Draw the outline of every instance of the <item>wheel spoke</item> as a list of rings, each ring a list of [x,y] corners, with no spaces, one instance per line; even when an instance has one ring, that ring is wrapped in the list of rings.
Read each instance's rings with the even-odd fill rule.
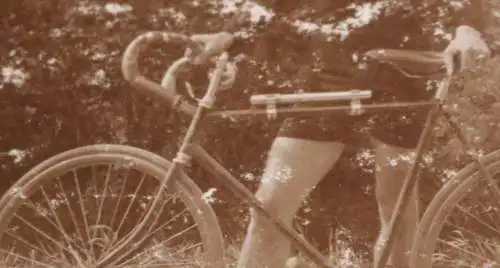
[[[141,257],[149,251],[154,250],[163,246],[166,244],[182,235],[196,227],[196,224],[194,224],[179,232],[165,240],[162,241],[158,243],[152,247],[144,251],[142,251],[142,253],[136,255],[120,265],[125,265],[129,263],[134,260],[136,260]],[[130,254],[130,252],[126,253],[129,254]]]
[[[44,213],[40,212],[39,210],[34,203],[30,200],[29,202],[25,202],[23,205],[29,208],[34,211],[38,215],[44,218],[47,222],[48,223],[58,231],[65,237],[67,243],[69,244],[69,240],[67,240],[68,236],[67,236],[65,231],[63,227],[62,228],[62,223],[56,223]],[[47,204],[50,206],[50,203]]]
[[[107,169],[104,185],[102,192],[99,197],[98,191],[97,193],[96,191],[97,197],[97,198],[100,202],[99,204],[97,217],[96,219],[95,226],[100,225],[101,216],[104,203],[106,197],[106,193],[109,182],[109,179],[111,175],[112,168],[110,167],[113,165],[109,165]],[[95,235],[94,232],[92,237]]]
[[[48,197],[43,187],[40,187],[40,189],[49,208],[57,224],[57,226],[55,226],[51,220],[48,220],[48,222],[52,223],[65,239],[67,244],[71,246],[71,242],[69,234],[67,233],[58,217],[56,211],[55,213],[54,207],[51,201]]]
[[[154,263],[155,261],[152,256],[148,259],[144,259],[144,262],[138,263],[143,267],[163,267],[167,264],[170,266],[193,265],[195,264],[201,267],[205,267],[207,263],[205,261],[201,260],[196,256],[186,256],[188,257],[183,259],[175,257],[187,251],[198,248],[202,245],[202,243],[198,243],[189,246],[185,246],[176,251],[172,253],[169,253],[165,256],[159,255],[162,259],[162,263]],[[151,248],[151,252],[155,250],[154,248]],[[169,263],[165,263],[166,260]]]
[[[475,253],[460,247],[454,243],[450,243],[450,242],[439,239],[438,241],[441,243],[451,247],[452,248],[457,250],[470,256],[477,257],[477,259],[487,262],[491,260],[487,259],[486,258]]]
[[[456,209],[465,214],[466,214],[477,221],[477,222],[481,224],[488,229],[494,232],[498,235],[500,236],[500,231],[498,230],[493,226],[489,224],[475,215],[471,213],[468,212],[463,206],[459,205],[457,205]]]
[[[75,169],[72,169],[73,179],[75,183],[78,197],[78,202],[80,206],[80,210],[82,215],[82,219],[84,223],[85,232],[87,237],[88,241],[91,241],[91,237],[89,229],[88,221],[86,213],[84,206],[84,201],[82,193],[78,179],[78,175]],[[94,249],[92,245],[89,245],[89,249],[92,257],[95,261],[96,258],[96,254]]]
[[[30,263],[35,263],[40,266],[50,268],[54,268],[54,266],[49,264],[44,263],[33,259],[30,259],[26,257],[16,253],[14,253],[11,251],[7,251],[1,248],[0,247],[0,252],[1,252],[8,255],[9,256],[15,256],[15,257]]]
[[[72,208],[71,203],[68,198],[64,189],[61,182],[60,177],[57,177],[57,184],[61,191],[61,195],[70,215],[70,217],[75,228],[75,230],[80,239],[83,241],[83,236],[81,232],[78,224],[78,220],[76,219],[76,215]]]
[[[121,200],[125,193],[126,188],[128,181],[129,176],[129,172],[126,172],[124,180],[122,183],[121,188],[119,193],[117,202],[116,203],[114,208],[112,217],[110,222],[110,226],[114,226],[117,214],[118,214],[119,206]]]
[[[486,237],[481,235],[476,232],[466,229],[465,227],[459,226],[455,224],[451,223],[448,221],[444,224],[446,224],[453,227],[457,229],[461,232],[463,233],[467,233],[472,235],[484,241],[488,239]]]
[[[187,212],[187,208],[177,214],[168,221],[164,223],[160,226],[155,229],[149,236],[153,236],[154,234],[158,232],[177,219],[183,214],[186,212]]]
[[[199,248],[202,247],[202,243],[197,243],[192,245],[183,247],[176,251],[170,254],[169,256],[175,256],[184,253],[193,249]]]
[[[20,220],[25,224],[28,226],[43,237],[50,241],[57,246],[62,250],[65,250],[69,252],[67,253],[71,253],[65,246],[38,228],[24,219],[23,217],[16,215],[14,215],[14,217]]]
[[[439,267],[442,268],[450,267],[455,268],[457,265],[457,260],[448,256],[443,256],[443,254],[435,254],[435,259],[439,260],[439,264],[446,264],[451,266]],[[460,267],[467,268],[477,268],[476,266],[469,263],[468,262],[466,263],[463,261],[460,262]]]
[[[12,232],[6,231],[4,234],[8,235],[15,240],[19,241],[23,244],[42,253],[45,253],[46,251],[46,250],[39,247],[26,240],[19,235],[11,233]]]
[[[159,210],[157,211],[159,211],[156,215],[154,220],[151,224],[148,230],[148,233],[150,233],[152,229],[156,224],[165,206],[169,201],[174,199],[176,197],[173,195],[171,195],[163,202]],[[153,234],[162,229],[162,228],[170,223],[176,219],[185,212],[187,211],[187,208],[185,208],[185,209],[173,217],[173,218],[166,222],[155,230],[154,232],[153,230]]]
[[[141,177],[141,178],[134,192],[131,196],[131,198],[126,210],[120,221],[120,223],[117,228],[116,233],[119,234],[124,223],[126,219],[127,219],[135,199],[138,195],[139,191],[143,184],[147,176],[148,175],[144,173]]]
[[[151,237],[157,232],[177,218],[183,213],[188,210],[186,209],[185,209],[180,213],[175,216],[170,220],[166,222],[161,226],[156,229],[155,231],[151,232],[152,229],[156,224],[159,218],[164,207],[170,200],[174,199],[174,195],[168,197],[162,204],[152,223],[143,223],[150,225],[149,229],[147,231],[145,236],[137,242],[137,244],[141,244],[145,241]],[[117,244],[123,243],[133,232],[133,229],[132,231],[122,238]],[[121,256],[126,256],[135,250],[130,250]],[[146,214],[147,210],[146,209],[140,218],[143,219],[145,214]],[[137,226],[136,228],[142,228],[141,226]],[[149,201],[152,202],[152,200]]]
[[[183,209],[183,210],[172,217],[167,221],[158,227],[153,231],[151,233],[151,231],[156,224],[166,204],[168,204],[170,200],[173,200],[177,197],[173,194],[172,194],[168,196],[168,198],[164,201],[163,201],[161,206],[158,212],[155,216],[153,223],[146,223],[151,225],[150,226],[143,238],[140,239],[137,243],[137,244],[141,244],[151,238],[158,232],[164,228],[169,224],[176,220],[182,215],[189,210],[186,209],[188,208]],[[133,248],[129,250],[124,254],[122,254],[122,257],[132,254],[136,249]],[[128,236],[125,236],[119,243],[128,238]],[[188,228],[186,231],[191,229],[193,228]],[[186,232],[184,231],[180,233],[184,233]],[[157,194],[161,194],[163,193],[159,193]],[[132,258],[135,259],[137,258]]]

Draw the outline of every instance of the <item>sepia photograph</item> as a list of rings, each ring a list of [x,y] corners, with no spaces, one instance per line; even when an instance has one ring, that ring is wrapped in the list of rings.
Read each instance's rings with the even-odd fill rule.
[[[500,55],[500,0],[42,0],[4,0],[0,2],[0,268],[168,268],[500,268]]]

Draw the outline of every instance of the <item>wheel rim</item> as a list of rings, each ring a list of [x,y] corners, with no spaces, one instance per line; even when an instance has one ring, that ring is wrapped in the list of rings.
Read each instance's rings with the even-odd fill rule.
[[[36,178],[19,189],[13,188],[10,193],[14,196],[1,216],[0,225],[4,231],[0,234],[0,255],[4,264],[13,267],[92,267],[103,256],[121,242],[145,214],[153,198],[162,170],[139,159],[119,157],[108,154],[80,157],[69,163],[63,163],[43,172]],[[168,192],[162,193],[163,203],[157,211],[155,221],[151,222],[146,242],[137,249],[128,248],[129,254],[116,263],[116,267],[153,267],[160,265],[198,267],[203,266],[202,243],[196,220],[191,216],[192,210],[183,203],[190,199],[175,187],[171,187]]]
[[[428,235],[429,239],[422,248],[428,257],[426,263],[431,263],[432,267],[482,267],[487,268],[500,266],[500,191],[490,185],[479,171],[471,176],[447,198],[430,228]],[[496,186],[500,187],[500,162],[497,162],[488,167]]]

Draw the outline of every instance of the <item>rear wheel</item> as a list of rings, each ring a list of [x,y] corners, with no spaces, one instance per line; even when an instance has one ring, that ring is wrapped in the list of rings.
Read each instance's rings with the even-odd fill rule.
[[[468,165],[442,187],[430,203],[419,225],[412,251],[411,262],[412,268],[442,267],[458,268],[463,267],[500,267],[500,150],[491,153],[484,158],[487,169],[495,182],[491,185],[481,172],[475,163]]]
[[[170,163],[158,155],[136,148],[118,145],[95,145],[82,147],[59,154],[41,163],[20,179],[0,201],[1,210],[0,215],[0,265],[10,267],[92,267],[104,256],[118,245],[142,219],[149,208],[159,183],[167,173]],[[223,240],[218,222],[212,209],[202,198],[202,191],[182,172],[170,188],[161,193],[162,204],[155,214],[154,222],[150,222],[146,242],[131,254],[117,262],[117,267],[223,267]],[[136,245],[128,245],[129,249]]]

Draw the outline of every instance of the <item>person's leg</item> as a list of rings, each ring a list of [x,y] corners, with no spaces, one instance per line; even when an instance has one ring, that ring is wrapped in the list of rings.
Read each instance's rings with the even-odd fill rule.
[[[309,192],[328,172],[341,155],[344,146],[341,142],[320,141],[283,137],[277,137],[270,149],[260,185],[256,196],[271,213],[279,217],[286,223],[291,225],[294,215]],[[286,237],[281,234],[276,227],[257,212],[251,208],[251,219],[243,245],[237,267],[242,268],[282,268],[290,254],[290,244]]]
[[[381,254],[381,248],[387,240],[388,234],[387,230],[401,189],[407,172],[411,163],[414,159],[414,149],[392,146],[373,138],[373,143],[376,155],[375,166],[376,190],[376,198],[378,206],[381,228],[379,236],[374,249],[374,261],[378,260]],[[408,260],[412,242],[417,225],[419,214],[418,187],[416,187],[412,193],[408,207],[404,213],[399,231],[396,236],[392,249],[389,262],[393,267],[408,267]]]

